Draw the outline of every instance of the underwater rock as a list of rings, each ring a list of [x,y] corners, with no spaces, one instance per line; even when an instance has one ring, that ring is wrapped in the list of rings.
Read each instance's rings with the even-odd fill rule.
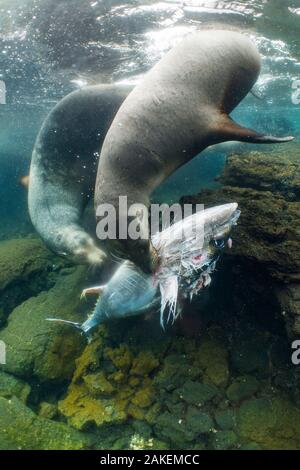
[[[182,202],[203,203],[207,205],[221,204],[234,201],[238,202],[241,213],[237,229],[235,230],[233,248],[230,254],[231,260],[235,257],[239,264],[243,262],[243,277],[247,276],[248,269],[249,285],[253,284],[253,276],[261,276],[264,285],[264,296],[269,292],[270,303],[273,304],[278,316],[282,315],[288,332],[291,337],[300,333],[300,237],[300,163],[298,158],[300,147],[296,144],[292,144],[281,151],[261,152],[256,151],[243,154],[234,154],[229,156],[220,180],[225,186],[215,190],[205,190],[195,196],[189,196],[182,198]]]
[[[194,405],[199,407],[203,406],[206,402],[211,401],[218,393],[218,389],[213,385],[188,380],[181,388],[176,391],[180,399],[191,405]]]
[[[53,262],[53,255],[39,239],[35,238],[19,239],[15,239],[3,241],[0,242],[0,290],[3,291],[7,286],[13,282],[17,282],[28,279],[33,274],[45,272],[49,266],[51,261]]]
[[[291,447],[300,448],[300,441],[291,437],[298,428],[299,411],[286,396],[284,391],[273,385],[273,375],[280,372],[274,369],[266,382],[265,359],[261,362],[258,355],[250,358],[251,372],[241,372],[232,359],[235,350],[241,351],[247,337],[245,323],[241,324],[243,337],[239,329],[235,332],[228,326],[233,338],[228,338],[227,333],[214,321],[198,339],[184,337],[177,334],[167,338],[168,349],[150,350],[144,344],[128,341],[136,330],[136,322],[128,323],[125,334],[117,340],[110,335],[110,325],[100,327],[93,342],[87,345],[77,359],[72,381],[57,405],[59,414],[67,420],[68,425],[82,432],[90,431],[102,439],[99,448],[120,449],[158,448],[195,449],[244,449]],[[213,374],[213,361],[208,357],[214,353],[217,361],[224,359],[224,374]],[[260,350],[272,343],[269,336],[257,331],[255,335]],[[289,417],[294,414],[291,433],[279,430],[281,421],[286,427],[289,420],[282,417],[286,408]],[[218,386],[212,381],[211,377],[217,377]],[[254,366],[254,357],[258,358],[258,367]]]
[[[235,343],[232,349],[231,354],[231,360],[233,368],[237,371],[242,374],[247,374],[252,372],[256,372],[263,376],[267,375],[269,371],[269,366],[268,347],[267,343],[262,341],[258,333],[255,338],[251,339],[239,338]]]
[[[55,286],[47,292],[42,292],[36,297],[32,297],[14,309],[9,318],[8,325],[0,333],[0,339],[5,342],[7,362],[2,366],[2,370],[23,378],[37,379],[42,382],[49,381],[62,382],[72,377],[75,365],[75,359],[84,347],[84,340],[77,331],[67,326],[62,326],[45,320],[50,317],[63,317],[72,320],[81,321],[83,316],[80,312],[81,307],[79,296],[86,276],[86,268],[79,267],[72,270],[70,274],[61,275]]]
[[[39,417],[31,410],[24,405],[18,398],[14,397],[10,400],[0,397],[0,424],[1,432],[0,449],[3,450],[69,450],[67,449],[77,450],[88,449],[91,445],[91,440],[89,437],[79,433],[63,423],[58,423]]]
[[[0,325],[4,323],[8,314],[19,304],[30,297],[36,295],[43,290],[54,285],[56,272],[64,263],[63,259],[54,256],[38,238],[19,238],[0,242],[0,292],[1,294],[0,307],[2,314],[0,314]]]
[[[253,376],[247,375],[249,376],[243,376],[237,377],[231,385],[227,388],[226,393],[228,399],[232,402],[238,402],[250,397],[255,394],[258,390],[260,385],[257,379]]]
[[[43,418],[50,419],[50,420],[55,418],[56,417],[58,413],[58,409],[56,404],[52,403],[45,402],[41,402],[39,406],[38,415]]]
[[[187,427],[191,429],[195,434],[202,434],[210,432],[213,428],[213,421],[209,414],[198,409],[190,405],[187,410],[186,417],[186,423]]]
[[[230,155],[227,160],[223,173],[219,179],[219,181],[227,186],[250,188],[255,190],[268,191],[282,194],[286,199],[291,200],[299,199],[300,195],[300,167],[298,155],[299,155],[299,146],[292,144],[281,151],[275,150],[270,152],[252,151],[248,153]]]
[[[142,351],[134,358],[133,353],[127,344],[122,343],[114,347],[108,347],[105,337],[107,328],[103,327],[99,332],[99,337],[86,347],[82,354],[76,361],[76,368],[73,378],[66,395],[59,403],[59,412],[66,417],[71,425],[80,430],[87,429],[92,426],[101,427],[105,425],[115,425],[125,422],[131,417],[140,421],[154,419],[152,406],[155,396],[152,381],[148,376],[150,370],[157,366],[158,362],[150,351]],[[133,377],[136,373],[140,378]]]
[[[223,410],[217,410],[215,414],[215,420],[218,426],[224,431],[231,430],[234,428],[235,424],[235,410],[230,408],[229,409]]]
[[[196,353],[196,360],[199,365],[204,371],[207,377],[217,386],[224,386],[227,384],[229,376],[228,358],[228,354],[225,348],[221,345],[220,341],[218,342],[210,338],[202,339],[201,344],[200,344]]]
[[[300,256],[299,246],[300,220],[300,202],[288,202],[280,193],[274,194],[268,191],[260,191],[249,188],[244,188],[226,186],[216,191],[205,190],[197,196],[184,198],[182,202],[195,202],[208,204],[223,203],[233,201],[238,201],[241,214],[237,228],[234,233],[234,242],[231,255],[256,263],[259,267],[264,269],[275,280],[287,282],[300,280]]]
[[[149,374],[155,369],[159,366],[159,362],[157,358],[154,356],[152,352],[148,351],[143,351],[138,354],[138,355],[133,361],[131,371],[130,369],[130,374],[135,375],[141,376],[145,376]]]
[[[174,444],[179,448],[183,448],[190,443],[195,440],[196,433],[187,427],[184,419],[184,415],[176,414],[167,411],[158,416],[157,421],[155,425],[155,432],[159,439],[170,442]]]
[[[237,431],[242,438],[256,442],[264,449],[273,450],[286,450],[299,449],[300,445],[300,410],[293,405],[289,400],[276,396],[272,398],[255,398],[243,403],[237,413]]]
[[[129,449],[132,450],[166,450],[168,449],[167,445],[163,442],[153,438],[145,439],[144,437],[137,434],[134,434],[130,440],[129,445]]]
[[[159,438],[169,442],[173,445],[178,446],[175,448],[189,448],[194,441],[201,442],[201,436],[210,433],[213,429],[213,422],[209,414],[194,407],[188,407],[187,413],[170,412],[166,411],[158,416],[155,426],[155,433]]]
[[[94,426],[101,426],[105,424],[118,424],[125,421],[127,416],[124,409],[125,407],[122,401],[118,402],[112,399],[96,399],[91,396],[87,387],[83,384],[78,385],[73,383],[69,388],[68,393],[65,399],[59,402],[59,412],[68,419],[68,423],[78,430],[86,430]]]
[[[293,282],[287,285],[286,284],[279,286],[276,291],[276,297],[279,303],[281,312],[286,324],[287,330],[290,336],[300,335],[300,283],[293,283]]]
[[[9,398],[14,396],[18,398],[22,402],[26,403],[31,391],[31,386],[22,380],[4,372],[0,371],[0,397]]]
[[[212,446],[214,450],[226,450],[231,449],[237,444],[238,440],[238,438],[236,434],[232,431],[219,431],[213,435],[213,437],[211,440]]]
[[[162,368],[158,372],[154,378],[154,383],[157,388],[161,390],[165,390],[169,392],[182,385],[186,379],[189,369],[189,364],[185,356],[181,354],[169,354],[165,359]]]

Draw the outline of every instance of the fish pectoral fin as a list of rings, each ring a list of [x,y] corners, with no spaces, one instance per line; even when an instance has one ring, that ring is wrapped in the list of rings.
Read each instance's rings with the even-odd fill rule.
[[[238,124],[227,115],[222,115],[222,121],[217,132],[221,140],[219,141],[238,141],[252,143],[262,144],[283,143],[288,142],[293,140],[295,138],[292,136],[280,137],[259,133],[254,130],[244,127],[243,127]]]
[[[80,296],[80,299],[86,299],[86,295],[91,295],[93,294],[98,295],[100,296],[103,292],[106,286],[107,285],[101,285],[103,286],[98,286],[87,288],[83,290]]]
[[[168,309],[168,315],[166,323],[167,323],[172,319],[173,324],[180,314],[180,310],[177,309],[178,291],[178,276],[171,276],[165,280],[160,282],[161,303],[160,316],[160,322],[163,329],[164,327],[164,318],[165,310]]]

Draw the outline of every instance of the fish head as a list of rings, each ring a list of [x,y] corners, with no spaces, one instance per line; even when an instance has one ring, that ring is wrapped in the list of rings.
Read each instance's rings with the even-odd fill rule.
[[[193,295],[203,288],[208,287],[211,281],[210,275],[214,270],[221,253],[226,247],[232,248],[232,240],[230,236],[232,228],[236,225],[240,214],[237,203],[230,203],[206,209],[199,214],[196,225],[198,231],[202,232],[201,242],[196,239],[190,242],[191,250],[190,255],[186,249],[186,255],[182,260],[183,269],[181,274],[181,278],[186,291],[187,296]]]
[[[226,247],[231,248],[232,246],[232,242],[230,235],[232,228],[236,225],[240,215],[240,211],[236,202],[222,205],[209,208],[204,211],[204,248],[206,244],[213,253],[218,253]]]

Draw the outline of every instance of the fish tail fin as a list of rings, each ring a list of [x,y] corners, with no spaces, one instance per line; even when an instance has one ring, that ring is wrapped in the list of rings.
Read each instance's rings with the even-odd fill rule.
[[[85,330],[80,323],[67,320],[60,319],[58,318],[47,318],[46,321],[48,321],[68,325],[80,331],[81,334],[86,337],[88,343],[90,343],[92,339],[90,332]]]

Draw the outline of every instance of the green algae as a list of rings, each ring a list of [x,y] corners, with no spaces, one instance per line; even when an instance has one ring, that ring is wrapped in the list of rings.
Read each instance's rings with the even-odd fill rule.
[[[245,439],[252,440],[259,444],[262,448],[272,450],[299,449],[300,445],[300,410],[294,406],[291,402],[283,397],[254,398],[243,403],[237,413],[237,430],[240,436]]]
[[[5,342],[7,353],[7,363],[3,366],[3,370],[24,378],[37,378],[41,381],[55,381],[60,382],[71,378],[74,370],[76,357],[82,349],[84,341],[74,329],[46,321],[47,318],[60,317],[79,320],[83,318],[79,313],[80,303],[78,294],[86,273],[85,268],[79,267],[69,275],[62,276],[49,292],[42,292],[36,297],[30,298],[15,309],[10,316],[7,327],[0,332],[0,339]]]
[[[254,395],[259,389],[260,385],[257,379],[253,376],[241,376],[236,378],[231,385],[227,388],[226,393],[228,399],[232,402],[238,402],[250,397]]]
[[[27,383],[20,379],[4,372],[0,370],[0,397],[7,398],[11,398],[14,396],[18,398],[22,402],[26,403],[31,392],[31,387]]]
[[[29,450],[66,450],[70,449],[79,450],[89,448],[92,442],[90,438],[77,432],[63,423],[58,423],[39,417],[14,396],[10,401],[0,397],[0,425],[1,429],[0,450],[24,449]]]

